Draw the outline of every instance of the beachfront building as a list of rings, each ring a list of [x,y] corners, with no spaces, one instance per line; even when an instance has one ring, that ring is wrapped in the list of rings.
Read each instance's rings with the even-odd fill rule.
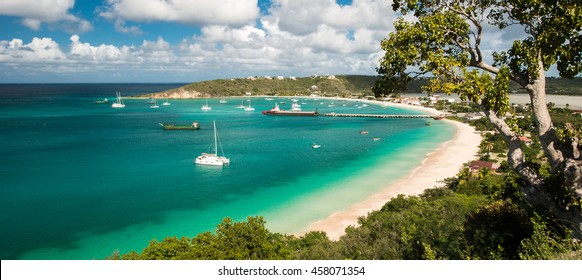
[[[494,162],[480,161],[474,161],[470,163],[469,168],[472,173],[478,173],[480,169],[487,169],[493,172],[496,172],[497,168],[499,168],[499,164],[493,163]]]

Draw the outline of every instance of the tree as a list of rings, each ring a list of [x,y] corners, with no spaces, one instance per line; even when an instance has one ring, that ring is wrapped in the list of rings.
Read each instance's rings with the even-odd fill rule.
[[[486,141],[481,144],[483,144],[483,148],[486,152],[487,150],[487,157],[490,157],[490,153],[493,149],[494,147],[494,143],[490,141]]]
[[[582,5],[579,0],[459,0],[393,0],[393,9],[405,15],[413,15],[417,20],[411,23],[401,18],[395,22],[395,31],[382,41],[382,47],[386,52],[377,70],[381,76],[374,88],[377,96],[389,94],[402,89],[412,78],[428,74],[433,76],[426,90],[449,94],[457,92],[462,100],[469,100],[477,104],[497,131],[502,135],[508,147],[508,164],[524,182],[523,192],[526,200],[533,205],[548,210],[572,229],[577,239],[582,239],[582,166],[580,133],[555,127],[552,122],[546,102],[546,71],[554,64],[562,77],[570,78],[582,73]],[[509,109],[508,85],[511,80],[530,94],[533,116],[543,150],[551,169],[551,176],[545,176],[526,162],[515,123],[502,118]],[[526,35],[524,39],[514,41],[510,48],[493,53],[491,57],[486,58],[481,46],[485,28],[503,29],[509,26],[522,26]],[[569,195],[568,203],[555,196],[565,190]],[[563,179],[559,185],[554,184],[556,176]]]

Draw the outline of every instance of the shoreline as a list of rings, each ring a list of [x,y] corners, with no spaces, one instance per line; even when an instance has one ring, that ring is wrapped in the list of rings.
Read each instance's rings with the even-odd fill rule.
[[[386,202],[400,194],[409,196],[421,194],[425,190],[442,185],[439,181],[449,177],[456,176],[464,164],[477,158],[478,148],[482,137],[470,125],[463,123],[444,119],[439,121],[445,121],[455,126],[455,135],[449,140],[443,143],[436,149],[426,154],[421,164],[412,171],[396,181],[387,185],[381,190],[354,204],[348,206],[343,210],[333,213],[324,219],[313,222],[297,232],[289,232],[290,234],[301,235],[311,231],[325,231],[331,240],[337,240],[345,234],[345,230],[349,225],[356,226],[359,217],[380,209]],[[279,97],[280,98],[299,98],[310,99],[341,100],[365,103],[388,107],[394,107],[424,112],[433,115],[440,115],[444,113],[435,109],[421,106],[374,100],[331,97],[292,96]],[[259,98],[272,97],[255,95],[256,96],[239,96],[243,98]],[[176,99],[201,99],[205,97],[182,97]]]
[[[439,181],[456,175],[465,163],[477,158],[478,148],[482,137],[472,127],[467,124],[444,119],[456,127],[456,132],[452,139],[444,143],[437,149],[427,154],[421,165],[405,176],[376,193],[371,195],[365,199],[352,205],[347,209],[332,214],[326,218],[310,224],[304,232],[299,233],[299,236],[311,231],[325,231],[331,240],[337,240],[345,234],[345,230],[349,225],[356,226],[359,217],[380,209],[386,202],[400,194],[409,196],[421,194],[424,190],[442,185]],[[401,104],[396,104],[377,101],[366,101],[366,102],[389,106],[395,106],[411,109],[422,109],[431,113],[440,112],[434,109]]]

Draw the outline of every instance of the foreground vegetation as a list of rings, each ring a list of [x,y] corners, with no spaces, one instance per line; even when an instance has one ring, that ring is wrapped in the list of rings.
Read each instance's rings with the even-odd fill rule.
[[[582,246],[571,237],[571,230],[558,223],[551,213],[532,206],[524,201],[521,189],[523,182],[504,162],[496,172],[486,169],[472,172],[467,168],[461,170],[457,176],[445,179],[443,187],[430,189],[418,196],[408,196],[400,195],[386,203],[381,209],[359,219],[357,227],[347,227],[345,235],[337,241],[330,240],[324,232],[312,232],[300,237],[271,232],[266,227],[266,221],[261,217],[250,217],[238,223],[226,217],[213,232],[202,233],[192,238],[168,237],[161,241],[152,240],[148,246],[140,252],[133,251],[122,255],[117,251],[107,259],[137,260],[142,259],[240,259],[279,260],[296,259],[582,259]],[[497,134],[488,133],[482,142],[481,149],[482,159],[489,160],[488,153],[504,154],[508,152],[505,143]],[[538,141],[535,137],[531,146],[524,146],[529,164],[540,170],[549,170]],[[551,112],[559,127],[568,125],[582,128],[582,118],[568,109],[552,108]],[[527,116],[517,125],[524,130],[532,129],[532,116]],[[479,130],[490,130],[481,120],[470,121]]]

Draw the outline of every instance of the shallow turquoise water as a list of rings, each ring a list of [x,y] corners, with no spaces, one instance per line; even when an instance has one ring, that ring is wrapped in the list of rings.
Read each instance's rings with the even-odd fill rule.
[[[289,117],[263,116],[260,112],[271,107],[275,101],[284,101],[283,109],[290,107],[291,100],[253,98],[254,113],[235,108],[243,99],[230,99],[228,104],[220,104],[216,98],[208,100],[213,110],[205,113],[199,109],[205,100],[170,100],[171,106],[151,109],[145,100],[126,100],[126,109],[113,109],[108,105],[94,105],[91,101],[105,97],[113,98],[117,89],[125,95],[155,91],[177,85],[56,85],[48,86],[0,85],[0,223],[0,259],[101,259],[118,249],[123,253],[132,250],[141,250],[153,237],[159,240],[166,236],[192,236],[212,229],[226,216],[241,220],[250,215],[263,215],[272,230],[289,233],[299,232],[310,224],[365,198],[411,171],[420,164],[426,155],[453,136],[455,128],[441,121],[427,127],[423,119],[377,119]],[[361,103],[333,101],[336,107],[328,107],[331,101],[302,99],[304,110],[318,109],[322,113],[333,112],[415,114],[419,112],[375,106],[356,108]],[[193,165],[194,157],[209,150],[212,139],[212,121],[216,121],[224,150],[232,164],[221,168]],[[158,122],[190,123],[196,119],[203,127],[197,131],[162,131]],[[322,148],[312,150],[311,143],[320,143]],[[370,131],[365,136],[359,131]]]

